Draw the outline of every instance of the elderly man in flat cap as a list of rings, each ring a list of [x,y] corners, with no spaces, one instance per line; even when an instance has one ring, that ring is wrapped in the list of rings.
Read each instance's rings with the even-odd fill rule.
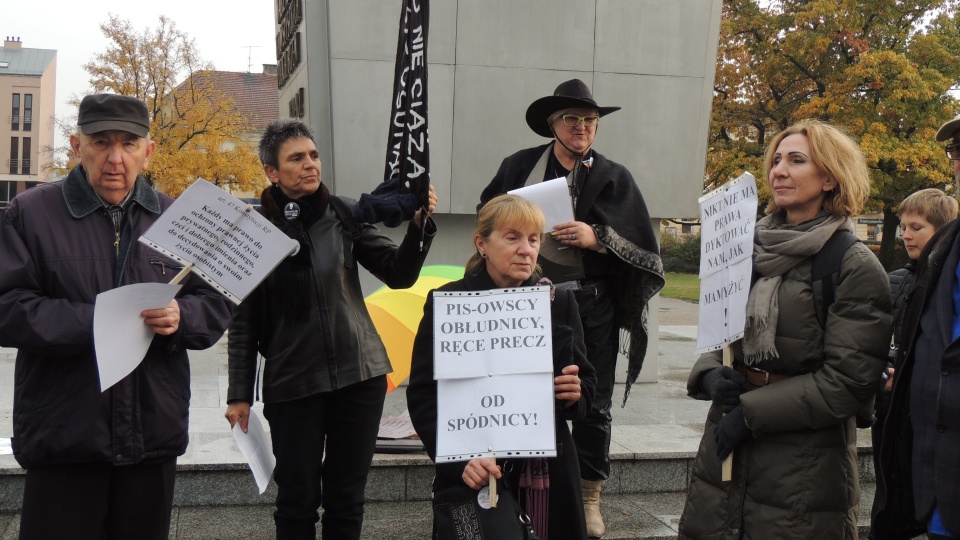
[[[132,283],[169,282],[180,265],[136,241],[173,200],[153,190],[141,173],[145,171],[157,145],[148,139],[149,115],[144,103],[132,97],[103,94],[84,97],[79,107],[78,130],[69,140],[79,163],[63,181],[42,184],[18,195],[9,203],[0,222],[0,345],[18,349],[15,372],[12,446],[16,460],[26,471],[19,538],[54,539],[167,539],[169,530],[176,460],[186,450],[190,377],[186,349],[208,349],[222,336],[232,311],[226,299],[195,276],[185,280],[179,296],[165,307],[140,312],[143,322],[154,334],[149,350],[137,369],[106,391],[101,393],[93,339],[94,304],[99,293]]]
[[[643,197],[631,174],[625,167],[606,158],[592,148],[602,117],[621,108],[599,106],[584,81],[573,79],[560,84],[552,95],[536,99],[526,110],[526,122],[535,133],[552,140],[546,144],[520,151],[504,159],[494,178],[482,192],[480,206],[499,194],[527,185],[562,177],[566,177],[574,208],[574,221],[558,224],[541,249],[539,261],[545,275],[559,286],[576,288],[589,361],[595,366],[598,378],[595,401],[584,419],[573,421],[573,435],[579,459],[587,532],[590,537],[600,537],[606,532],[599,508],[600,490],[610,471],[611,410],[619,343],[629,344],[624,351],[628,356],[627,391],[639,374],[647,347],[647,302],[664,284],[663,271],[655,236]],[[576,273],[567,262],[571,253],[582,259],[583,275],[572,279]],[[561,248],[550,251],[551,242]]]
[[[917,262],[915,288],[908,295],[903,317],[899,352],[895,362],[895,372],[888,413],[874,432],[882,434],[875,457],[877,487],[872,514],[871,537],[877,540],[910,538],[926,532],[930,539],[960,538],[960,338],[960,220],[953,220],[939,229],[926,245]],[[936,142],[947,142],[944,153],[951,162],[957,189],[960,189],[960,115],[940,126],[936,134]]]

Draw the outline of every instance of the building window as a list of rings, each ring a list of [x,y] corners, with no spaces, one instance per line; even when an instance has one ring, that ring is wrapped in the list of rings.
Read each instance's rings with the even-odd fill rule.
[[[12,96],[12,104],[11,127],[11,131],[19,131],[20,121],[20,94],[14,93]]]
[[[0,208],[4,208],[14,197],[16,194],[16,182],[6,181],[0,181]]]
[[[11,137],[9,169],[9,174],[17,174],[19,166],[19,137]]]
[[[24,137],[23,140],[22,154],[21,167],[21,174],[26,175],[31,174],[31,137]]]
[[[32,131],[32,94],[24,94],[23,119],[23,131]]]

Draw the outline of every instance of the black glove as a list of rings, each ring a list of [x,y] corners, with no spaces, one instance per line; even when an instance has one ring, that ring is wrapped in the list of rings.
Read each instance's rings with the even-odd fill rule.
[[[701,376],[700,385],[711,398],[714,404],[721,412],[728,413],[740,404],[740,395],[750,387],[747,380],[737,371],[727,366],[721,366],[707,372]]]
[[[725,415],[718,424],[715,431],[715,438],[717,446],[717,456],[721,461],[727,458],[736,447],[748,437],[751,433],[745,422],[742,405],[737,405],[730,413]]]

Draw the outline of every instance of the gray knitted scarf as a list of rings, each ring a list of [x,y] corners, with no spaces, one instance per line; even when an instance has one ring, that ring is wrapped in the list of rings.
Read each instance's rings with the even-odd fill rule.
[[[775,346],[776,331],[779,313],[778,292],[784,273],[816,254],[837,230],[854,230],[854,225],[848,217],[833,216],[822,212],[812,219],[796,225],[786,225],[782,211],[763,217],[756,225],[754,245],[754,273],[759,276],[749,293],[746,311],[746,322],[743,341],[744,361],[745,365],[754,365],[763,360],[780,357]]]

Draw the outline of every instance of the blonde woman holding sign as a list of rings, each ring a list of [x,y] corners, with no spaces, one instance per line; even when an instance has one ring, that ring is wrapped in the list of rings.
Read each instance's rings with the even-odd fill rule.
[[[510,476],[508,485],[520,489],[517,498],[531,518],[539,538],[545,540],[551,531],[553,538],[586,539],[577,453],[566,421],[584,417],[592,402],[596,381],[595,369],[587,360],[577,305],[570,290],[551,290],[551,312],[553,348],[557,457],[541,459],[526,458],[506,460],[480,458],[469,461],[437,464],[433,489],[435,493],[445,488],[465,485],[477,491],[488,485],[491,477],[499,479],[506,474]],[[468,262],[464,279],[441,286],[442,291],[486,290],[538,285],[537,259],[545,221],[539,208],[520,196],[502,195],[491,200],[479,212],[474,238],[477,251]],[[434,318],[432,292],[424,307],[424,314],[414,343],[412,367],[407,397],[411,418],[428,454],[435,460],[437,444],[437,384],[434,378]]]
[[[733,344],[734,368],[721,366],[720,350],[700,356],[688,379],[688,394],[695,398],[713,400],[695,464],[679,529],[679,539],[739,538],[744,539],[795,538],[856,539],[859,498],[856,435],[858,413],[872,414],[872,401],[885,362],[891,327],[891,297],[886,274],[876,257],[860,242],[851,243],[843,253],[839,271],[826,279],[835,279],[834,298],[820,323],[811,274],[813,258],[834,235],[855,230],[850,216],[859,215],[869,191],[869,177],[864,157],[855,142],[837,128],[817,121],[803,121],[779,133],[768,147],[764,161],[768,185],[772,193],[766,216],[757,223],[754,244],[754,281],[748,297],[744,339]],[[720,460],[733,452],[733,481],[722,483]]]

